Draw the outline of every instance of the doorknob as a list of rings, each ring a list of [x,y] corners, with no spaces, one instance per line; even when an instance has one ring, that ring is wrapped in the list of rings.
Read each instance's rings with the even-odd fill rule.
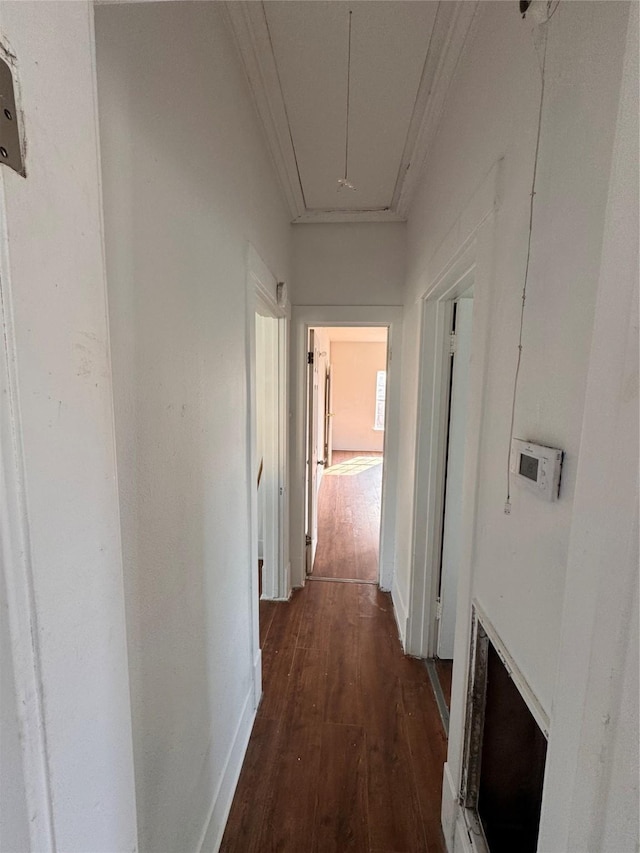
[[[325,461],[323,460],[318,460],[317,463],[318,466],[323,466],[325,465]]]

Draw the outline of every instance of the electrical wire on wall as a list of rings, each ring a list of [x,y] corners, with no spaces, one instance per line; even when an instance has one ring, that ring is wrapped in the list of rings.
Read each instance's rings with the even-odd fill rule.
[[[536,141],[534,159],[530,200],[529,221],[526,260],[522,293],[517,357],[513,388],[509,441],[507,452],[507,491],[504,509],[505,514],[510,514],[511,508],[511,471],[510,467],[511,449],[514,436],[514,429],[518,387],[523,345],[523,335],[526,298],[530,264],[537,176],[545,90],[545,80],[548,31],[545,26],[543,38],[541,69],[541,82]],[[558,7],[560,0],[557,0],[552,10],[551,3],[547,3],[547,16],[544,20],[544,24],[548,23]]]

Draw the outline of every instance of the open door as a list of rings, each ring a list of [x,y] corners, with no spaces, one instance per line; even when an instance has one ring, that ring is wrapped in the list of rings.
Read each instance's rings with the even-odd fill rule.
[[[307,362],[308,367],[307,376],[307,420],[308,430],[307,435],[306,514],[306,575],[311,574],[317,545],[317,483],[319,461],[318,456],[318,356],[314,330],[310,328],[308,341]]]
[[[467,409],[473,302],[472,297],[465,295],[454,303],[451,355],[451,381],[449,403],[449,417],[445,482],[445,495],[439,591],[437,656],[448,661],[453,658],[457,600],[457,592],[461,542],[462,506],[462,497]]]
[[[280,593],[281,570],[280,535],[279,523],[280,519],[279,418],[279,319],[256,312],[256,371],[255,400],[257,461],[256,486],[258,493],[258,555],[260,568],[259,589],[267,598],[277,598]]]
[[[329,363],[326,367],[325,380],[324,411],[324,460],[325,468],[329,468],[332,464],[333,446],[332,423],[333,414],[332,410],[332,380],[331,373],[332,369]]]

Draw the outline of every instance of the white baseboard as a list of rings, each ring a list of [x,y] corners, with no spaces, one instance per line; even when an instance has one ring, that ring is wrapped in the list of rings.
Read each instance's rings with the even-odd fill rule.
[[[259,647],[254,660],[253,673],[254,697],[254,710],[257,710],[262,697],[262,651]]]
[[[216,853],[219,849],[230,810],[253,726],[256,713],[254,705],[254,688],[253,684],[246,697],[238,725],[229,750],[220,782],[212,804],[201,842],[198,848],[199,853]]]
[[[457,793],[457,789],[451,774],[449,764],[445,762],[443,776],[443,792],[441,808],[441,820],[444,837],[448,853],[453,853],[454,849],[454,841],[459,808]]]
[[[407,626],[407,617],[408,613],[406,605],[400,591],[396,576],[394,578],[391,592],[394,608],[394,612],[401,642],[404,650],[406,648]]]

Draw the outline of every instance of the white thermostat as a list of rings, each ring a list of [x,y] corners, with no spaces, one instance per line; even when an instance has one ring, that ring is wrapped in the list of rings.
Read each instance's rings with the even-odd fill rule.
[[[520,482],[538,494],[543,499],[549,501],[555,501],[559,496],[561,473],[564,454],[562,450],[532,443],[518,439],[513,439],[511,448],[510,469]]]

